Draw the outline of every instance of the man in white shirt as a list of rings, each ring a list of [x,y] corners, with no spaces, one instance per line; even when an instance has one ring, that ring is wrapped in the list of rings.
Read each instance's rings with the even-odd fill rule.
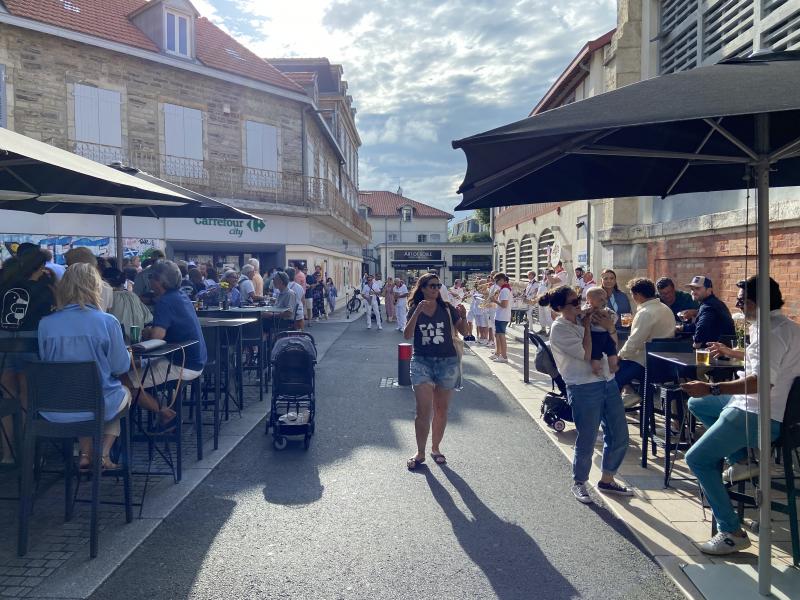
[[[507,275],[503,273],[500,273],[495,276],[495,285],[499,290],[496,301],[498,306],[495,313],[495,330],[496,352],[490,358],[496,362],[504,363],[508,363],[507,352],[506,329],[511,319],[512,312],[511,307],[511,303],[513,296]]]
[[[548,306],[538,306],[539,322],[545,333],[549,332],[551,326],[553,322],[553,318],[551,308]],[[554,271],[548,268],[543,274],[537,289],[537,299],[548,292],[551,287],[550,281]]]
[[[638,307],[632,322],[630,335],[619,352],[619,369],[614,376],[622,393],[623,401],[627,407],[634,406],[641,398],[633,390],[630,384],[635,379],[644,380],[646,357],[645,343],[657,338],[673,338],[675,334],[675,320],[672,311],[659,301],[654,282],[645,278],[634,278],[627,284]]]
[[[720,343],[709,343],[713,356],[724,356],[745,360],[745,370],[739,373],[740,379],[713,384],[697,381],[685,384],[681,387],[690,395],[689,408],[706,426],[706,432],[692,447],[686,455],[686,462],[697,477],[717,521],[719,533],[706,543],[699,545],[700,551],[713,555],[730,554],[749,547],[750,542],[731,503],[718,466],[725,457],[732,466],[726,471],[730,482],[749,478],[752,474],[747,465],[736,465],[737,461],[747,457],[747,448],[758,447],[758,414],[762,400],[757,393],[759,358],[759,328],[754,324],[750,330],[751,342],[744,352],[733,350]],[[769,399],[771,422],[771,440],[775,440],[779,434],[785,411],[789,392],[795,378],[800,377],[800,326],[782,313],[783,300],[779,285],[770,278],[770,375],[771,391]],[[739,282],[737,308],[742,309],[747,319],[756,323],[758,311],[757,300],[758,276],[752,276],[748,280]],[[737,475],[736,471],[744,471],[743,475]]]
[[[361,292],[367,304],[367,312],[366,316],[367,322],[367,329],[371,329],[371,316],[374,312],[378,330],[382,330],[382,323],[378,299],[382,286],[375,281],[372,275],[367,275],[366,281],[362,288]]]
[[[595,281],[593,275],[590,271],[586,271],[583,276],[581,287],[581,296],[584,301],[586,298],[586,291],[592,287],[599,285]]]
[[[556,265],[554,272],[550,276],[550,283],[553,288],[568,284],[569,276],[568,272],[564,269],[563,264],[560,260]]]
[[[409,291],[404,281],[400,278],[395,278],[393,292],[396,305],[397,331],[404,331],[407,320],[407,304]]]
[[[305,293],[303,287],[294,280],[297,274],[295,268],[291,267],[286,267],[285,272],[289,278],[288,289],[294,293],[296,299],[295,320],[295,329],[300,330],[304,330],[304,297]]]
[[[580,288],[581,292],[581,297],[583,297],[583,292],[585,288],[585,284],[583,279],[585,272],[583,266],[578,266],[574,269],[575,281],[575,287]]]
[[[253,279],[255,273],[255,269],[251,264],[247,264],[242,267],[240,280],[238,284],[242,303],[253,303],[261,298],[256,297]]]

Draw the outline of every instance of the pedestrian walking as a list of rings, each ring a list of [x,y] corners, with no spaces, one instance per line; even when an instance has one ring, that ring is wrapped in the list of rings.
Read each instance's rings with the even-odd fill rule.
[[[378,298],[381,291],[381,286],[376,283],[372,275],[367,275],[366,281],[362,288],[361,292],[366,303],[366,309],[367,329],[371,329],[372,322],[371,317],[374,313],[378,329],[382,331],[382,322]]]
[[[409,291],[404,281],[400,278],[395,278],[394,282],[393,293],[396,313],[397,326],[396,328],[399,332],[404,330],[407,322],[408,300]]]
[[[396,321],[396,316],[394,292],[394,281],[392,277],[388,277],[382,291],[385,303],[385,307],[387,322],[392,322]]]
[[[424,463],[428,434],[432,431],[431,459],[439,465],[447,464],[446,458],[440,447],[446,426],[449,404],[453,390],[461,388],[461,351],[463,343],[457,333],[466,334],[465,308],[460,305],[456,307],[443,301],[439,293],[442,285],[437,275],[430,273],[419,278],[409,300],[409,318],[404,330],[404,338],[413,340],[413,352],[410,370],[416,402],[415,428],[417,447],[417,453],[407,460],[407,468],[412,471]]]
[[[320,317],[325,317],[325,303],[324,276],[321,265],[315,266],[315,272],[312,276],[308,276],[306,280],[312,295],[312,315],[315,321],[319,321]]]
[[[338,294],[338,291],[333,282],[332,278],[328,277],[326,281],[326,295],[329,311],[328,311],[331,315],[334,311]]]
[[[581,312],[581,301],[576,292],[567,286],[560,286],[544,295],[540,300],[540,306],[549,307],[559,315],[552,324],[550,335],[550,344],[557,367],[567,386],[567,398],[572,410],[577,436],[574,448],[572,493],[579,502],[586,504],[594,502],[586,489],[598,430],[602,423],[603,438],[602,475],[596,489],[603,493],[631,496],[633,491],[615,481],[615,475],[623,461],[629,441],[624,408],[620,392],[613,375],[609,372],[607,359],[602,357],[603,369],[602,374],[594,374],[591,365],[592,343],[591,324],[602,326],[617,343],[615,323],[608,313],[598,311],[590,318],[583,319],[583,324],[578,323],[578,317]]]

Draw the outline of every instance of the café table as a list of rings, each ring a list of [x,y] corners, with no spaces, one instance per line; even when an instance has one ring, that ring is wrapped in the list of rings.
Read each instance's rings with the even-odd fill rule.
[[[234,366],[237,389],[236,396],[232,396],[229,389],[225,389],[225,400],[224,409],[226,422],[229,418],[229,400],[232,398],[240,413],[244,407],[243,372],[243,365],[242,356],[243,352],[242,333],[242,327],[259,321],[256,317],[241,318],[203,317],[199,317],[201,328],[207,329],[211,328],[222,329],[226,331],[226,346],[228,350],[226,357],[226,363],[228,367],[228,373],[230,373],[230,348],[235,348]],[[221,335],[216,335],[215,354],[215,395],[220,384],[221,374],[221,351],[223,344]],[[227,332],[232,332],[236,335],[233,341]],[[219,396],[217,395],[215,400],[219,401]]]
[[[151,430],[154,423],[153,414],[148,411],[147,428],[142,422],[141,408],[138,411],[138,418],[132,420],[139,433],[132,435],[132,441],[146,441],[148,445],[148,468],[146,472],[134,472],[134,474],[145,474],[146,478],[142,498],[143,503],[150,475],[171,474],[177,484],[182,478],[182,401],[176,400],[174,404],[176,415],[176,426],[172,432],[156,433]],[[165,344],[156,348],[142,351],[138,350],[135,344],[130,347],[135,360],[145,361],[140,377],[141,387],[136,390],[132,405],[138,407],[137,402],[143,388],[151,388],[155,390],[154,396],[161,406],[161,400],[169,402],[169,383],[178,379],[168,379],[173,368],[180,370],[181,366],[173,361],[173,356],[178,352],[183,352],[187,348],[198,343],[197,339],[182,342]],[[159,359],[167,359],[170,363],[167,370],[167,380],[162,383],[156,382],[151,371],[152,362]],[[153,451],[160,455],[170,469],[169,473],[152,471]],[[176,458],[173,462],[169,442],[174,442],[176,447]],[[155,442],[157,438],[165,443],[163,451]],[[149,375],[151,385],[146,384]],[[199,410],[199,406],[195,406],[195,410]]]
[[[658,400],[661,404],[660,409],[664,415],[664,434],[663,439],[651,432],[649,424],[656,409],[654,399],[650,402],[644,400],[642,419],[643,426],[642,455],[642,466],[647,467],[648,437],[653,445],[659,443],[663,444],[665,451],[665,488],[669,484],[671,468],[670,449],[687,449],[692,441],[683,439],[683,424],[688,413],[688,398],[684,393],[680,393],[677,384],[682,377],[696,377],[716,371],[728,372],[744,369],[744,361],[737,359],[709,358],[708,364],[699,360],[695,351],[658,351],[647,354],[650,359],[663,362],[673,371],[675,386],[664,386],[667,393],[661,395]],[[681,409],[675,416],[683,415],[679,442],[672,442],[672,401],[676,397],[681,403]]]

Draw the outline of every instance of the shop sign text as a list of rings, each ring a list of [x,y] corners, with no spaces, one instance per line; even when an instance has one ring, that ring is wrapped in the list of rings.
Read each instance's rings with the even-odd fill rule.
[[[194,218],[194,223],[198,225],[213,227],[228,228],[228,234],[234,237],[241,238],[244,232],[245,227],[255,233],[261,232],[265,227],[265,222],[260,219],[256,220],[212,218]]]

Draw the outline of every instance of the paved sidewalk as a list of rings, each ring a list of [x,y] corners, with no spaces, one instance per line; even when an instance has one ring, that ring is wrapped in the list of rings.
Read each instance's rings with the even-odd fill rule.
[[[601,499],[630,529],[689,598],[703,598],[683,573],[682,566],[690,564],[757,564],[758,548],[758,533],[749,532],[752,545],[748,550],[729,557],[711,557],[701,553],[695,543],[707,541],[711,535],[711,511],[701,506],[697,485],[692,481],[675,481],[681,478],[693,478],[681,456],[673,468],[671,488],[664,488],[663,450],[659,448],[658,457],[648,459],[648,468],[641,468],[641,439],[639,435],[638,413],[629,413],[629,429],[631,444],[620,472],[620,478],[636,489],[636,496],[632,498],[605,498]],[[508,330],[509,364],[498,364],[488,359],[491,349],[471,344],[473,351],[483,360],[570,462],[575,437],[573,424],[568,423],[565,431],[560,434],[549,428],[540,417],[540,407],[543,396],[551,388],[549,378],[534,371],[532,364],[535,348],[531,347],[531,359],[530,384],[523,382],[523,325],[518,325]],[[788,516],[773,512],[773,564],[790,565],[792,560]],[[600,472],[602,441],[598,436],[592,478],[594,484]],[[745,521],[748,525],[758,518],[756,510],[745,510]],[[657,427],[663,428],[663,422],[657,419]]]
[[[144,508],[140,519],[138,507],[134,507],[134,521],[129,524],[124,523],[124,507],[101,505],[99,512],[100,547],[97,559],[89,560],[89,504],[76,504],[74,519],[66,524],[63,519],[64,495],[63,477],[59,474],[44,474],[38,487],[31,524],[28,555],[18,558],[16,552],[18,503],[13,500],[0,500],[0,528],[5,534],[0,541],[0,597],[76,599],[88,597],[159,525],[263,419],[269,406],[269,395],[265,393],[265,402],[258,402],[257,387],[246,387],[245,409],[241,415],[231,412],[229,421],[222,424],[218,451],[212,450],[210,428],[206,428],[206,442],[203,462],[196,462],[195,432],[191,424],[184,424],[184,465],[182,482],[174,484],[172,476],[150,476]],[[330,347],[347,329],[346,323],[322,322],[312,330],[321,360]],[[102,500],[122,501],[122,482],[104,477],[101,487]],[[18,495],[15,474],[0,474],[0,497],[12,497]],[[134,471],[147,470],[146,447],[142,444],[134,444]],[[144,476],[133,475],[133,502],[139,502],[144,486]],[[45,469],[62,471],[60,455],[45,448],[50,457]],[[79,498],[90,498],[90,484],[84,480],[80,488]],[[152,466],[152,470],[164,470],[166,465],[157,457]]]

